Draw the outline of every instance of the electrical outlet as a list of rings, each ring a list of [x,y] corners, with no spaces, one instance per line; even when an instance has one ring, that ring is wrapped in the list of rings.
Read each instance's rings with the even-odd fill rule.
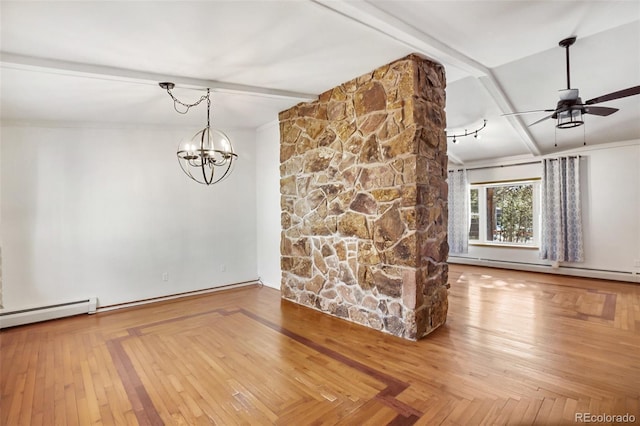
[[[224,264],[223,263],[220,267],[221,272],[225,272],[226,270],[226,265]]]
[[[168,276],[168,272],[164,272],[162,275],[162,281],[168,281],[169,277]]]
[[[640,268],[640,259],[636,259],[634,262],[634,266],[638,268]]]

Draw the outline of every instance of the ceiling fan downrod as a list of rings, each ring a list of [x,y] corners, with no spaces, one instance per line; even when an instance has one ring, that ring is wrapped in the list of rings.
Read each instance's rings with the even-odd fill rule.
[[[559,43],[560,46],[565,48],[566,52],[566,68],[567,86],[567,90],[571,89],[570,80],[570,62],[569,47],[574,44],[576,40],[575,36],[561,40]]]

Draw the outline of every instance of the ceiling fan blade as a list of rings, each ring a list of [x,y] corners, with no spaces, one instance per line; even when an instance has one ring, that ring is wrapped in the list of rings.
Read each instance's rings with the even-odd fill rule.
[[[527,126],[530,127],[541,122],[553,117],[555,115],[555,111],[554,114],[549,115]]]
[[[591,105],[608,101],[622,98],[636,95],[640,94],[640,86],[635,86],[629,88],[614,92],[591,99],[586,101],[584,105]]]
[[[612,114],[618,111],[618,108],[602,107],[594,106],[590,106],[585,108],[585,113],[601,116],[607,116]]]
[[[553,112],[556,110],[554,109],[542,109],[540,110],[534,110],[518,112],[506,113],[500,115],[502,116],[506,116],[521,115],[533,113],[544,112]]]

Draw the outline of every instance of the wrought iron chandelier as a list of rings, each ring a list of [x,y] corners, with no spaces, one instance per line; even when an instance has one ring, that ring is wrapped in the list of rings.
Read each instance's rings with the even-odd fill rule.
[[[238,156],[234,152],[230,139],[223,132],[210,128],[210,112],[211,106],[210,89],[196,102],[192,104],[186,104],[177,99],[171,91],[176,85],[170,82],[160,82],[160,87],[165,89],[174,102],[174,109],[181,114],[186,114],[190,108],[198,105],[206,99],[207,107],[207,123],[205,128],[198,132],[190,139],[185,139],[178,145],[177,157],[183,172],[193,180],[201,184],[210,185],[220,182],[231,174],[234,162]],[[182,106],[185,110],[181,111],[178,106]]]

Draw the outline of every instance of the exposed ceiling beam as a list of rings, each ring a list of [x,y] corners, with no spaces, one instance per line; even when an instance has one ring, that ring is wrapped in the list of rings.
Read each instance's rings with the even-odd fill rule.
[[[500,86],[489,68],[414,27],[381,10],[364,0],[357,0],[346,2],[330,0],[310,0],[315,3],[360,24],[394,39],[399,42],[422,54],[446,65],[450,65],[462,70],[479,79],[502,112],[508,113],[514,110],[508,97]],[[540,149],[525,125],[519,117],[509,118],[509,123],[520,136],[527,149],[534,155],[541,155]]]
[[[485,67],[481,64],[451,48],[442,42],[411,26],[365,1],[359,0],[345,2],[330,0],[310,0],[321,6],[393,39],[430,58],[442,63],[452,65],[464,71],[473,76],[478,77],[485,75]]]
[[[454,154],[450,152],[447,153],[449,163],[453,163],[453,164],[462,166],[464,163],[461,159]]]
[[[219,92],[237,93],[257,95],[262,97],[296,99],[303,101],[317,99],[317,95],[276,89],[245,85],[211,80],[169,75],[118,68],[27,56],[4,52],[0,52],[0,63],[1,67],[58,74],[80,76],[110,80],[131,82],[141,84],[157,85],[161,81],[170,81],[184,88],[193,88],[197,89],[210,88],[214,91]]]
[[[488,75],[479,78],[480,81],[490,95],[503,113],[509,113],[515,110],[510,100],[506,95],[490,70],[488,70]],[[506,117],[514,130],[518,133],[522,141],[533,155],[541,155],[540,149],[531,135],[527,127],[522,120],[520,116],[514,115],[506,116]]]

